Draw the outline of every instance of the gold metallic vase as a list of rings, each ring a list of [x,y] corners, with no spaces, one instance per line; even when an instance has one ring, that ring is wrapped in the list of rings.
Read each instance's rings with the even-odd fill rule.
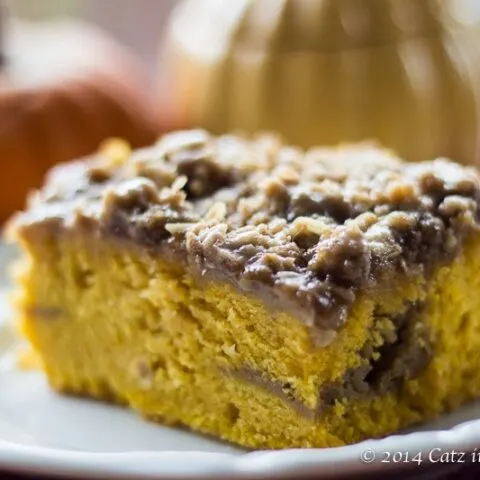
[[[471,25],[480,9],[476,0],[193,0],[184,0],[172,16],[167,42],[167,64],[170,72],[168,94],[175,102],[183,124],[204,126],[216,133],[233,130],[248,131],[277,130],[290,142],[303,146],[375,139],[412,161],[445,155],[466,164],[479,159],[480,113],[479,90],[480,38]]]

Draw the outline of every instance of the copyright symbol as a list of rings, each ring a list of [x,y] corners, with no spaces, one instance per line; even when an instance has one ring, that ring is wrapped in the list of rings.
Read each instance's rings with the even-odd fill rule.
[[[371,463],[375,461],[375,456],[376,458],[375,452],[371,449],[367,449],[361,452],[361,461],[364,463]]]

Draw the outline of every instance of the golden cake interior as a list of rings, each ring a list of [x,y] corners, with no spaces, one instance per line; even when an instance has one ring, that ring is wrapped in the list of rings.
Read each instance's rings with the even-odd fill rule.
[[[437,267],[428,280],[422,275],[407,278],[400,275],[371,291],[360,293],[351,308],[347,323],[327,346],[313,336],[310,328],[288,314],[269,311],[259,300],[243,294],[226,283],[196,279],[183,265],[124,240],[35,226],[22,235],[25,258],[17,265],[16,274],[22,287],[17,296],[21,329],[39,354],[51,385],[59,391],[95,397],[128,405],[146,417],[170,424],[179,424],[249,447],[319,447],[340,445],[392,432],[451,408],[480,393],[480,378],[475,360],[480,346],[480,244],[478,234],[469,235],[456,259]],[[376,391],[336,398],[322,406],[324,386],[338,384],[347,373],[377,361],[388,332],[393,334],[392,344],[400,341],[393,319],[407,312],[415,305],[410,335],[431,354],[420,374],[406,380],[390,391]],[[365,345],[370,345],[368,357],[365,353]]]

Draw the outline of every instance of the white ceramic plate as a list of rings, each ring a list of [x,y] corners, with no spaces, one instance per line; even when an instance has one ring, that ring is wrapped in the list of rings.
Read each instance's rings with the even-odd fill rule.
[[[474,404],[410,433],[334,449],[246,452],[228,445],[186,431],[168,428],[145,422],[127,410],[85,400],[61,397],[49,390],[41,373],[18,370],[15,352],[18,342],[5,321],[8,311],[4,300],[0,300],[0,346],[0,469],[11,469],[16,471],[67,475],[74,477],[121,478],[128,477],[166,479],[230,478],[234,479],[261,478],[331,478],[352,473],[382,472],[403,467],[419,468],[414,458],[426,466],[430,456],[437,461],[444,452],[465,452],[465,460],[478,445],[480,452],[480,419],[480,403]]]

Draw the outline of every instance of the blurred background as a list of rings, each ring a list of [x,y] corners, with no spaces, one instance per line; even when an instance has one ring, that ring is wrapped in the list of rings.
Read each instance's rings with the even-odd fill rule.
[[[107,30],[119,40],[136,52],[143,63],[152,75],[156,71],[159,51],[159,41],[167,21],[168,14],[177,0],[38,0],[10,0],[9,5],[11,12],[19,18],[34,20],[44,20],[57,17],[72,16],[91,22]]]
[[[396,152],[409,162],[446,156],[465,164],[480,165],[480,0],[238,0],[234,2],[205,0],[0,0],[2,27],[0,85],[0,223],[23,206],[28,192],[42,184],[46,171],[55,164],[92,154],[107,137],[122,137],[135,148],[154,142],[162,133],[176,128],[203,127],[214,133],[276,131],[289,143],[305,147],[372,140]]]
[[[47,170],[53,165],[90,154],[108,137],[122,137],[137,147],[153,142],[163,131],[176,127],[167,106],[161,107],[158,98],[163,85],[161,41],[170,11],[176,2],[170,0],[0,0],[1,11],[0,130],[0,225],[15,211],[24,207],[27,193],[42,184]]]

